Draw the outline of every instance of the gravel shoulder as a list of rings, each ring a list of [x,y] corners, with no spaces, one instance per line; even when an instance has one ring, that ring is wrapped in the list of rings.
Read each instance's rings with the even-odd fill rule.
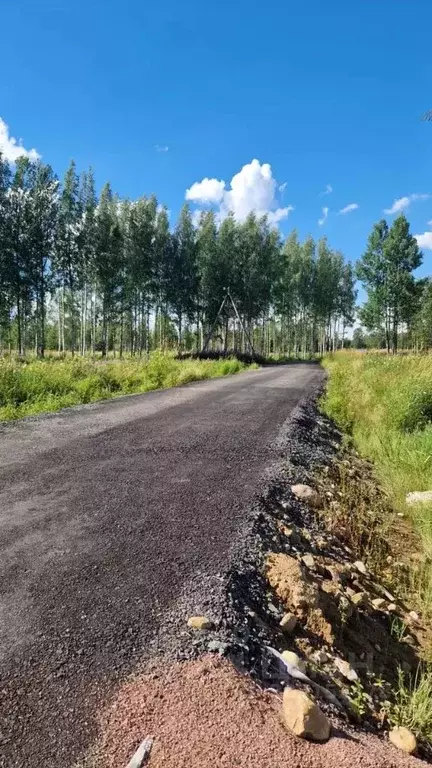
[[[304,397],[316,393],[325,378],[319,366],[295,365],[267,368],[233,377],[89,406],[0,428],[0,766],[71,766],[98,736],[97,715],[118,689],[119,684],[147,655],[157,651],[176,656],[187,640],[178,629],[190,604],[217,613],[225,572],[233,552],[247,537],[253,510],[267,483],[266,469],[279,461],[281,448],[275,439],[286,419]]]

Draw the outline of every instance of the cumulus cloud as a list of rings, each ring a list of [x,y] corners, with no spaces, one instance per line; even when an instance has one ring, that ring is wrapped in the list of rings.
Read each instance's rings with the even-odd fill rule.
[[[169,151],[169,146],[156,144],[155,147],[156,152],[165,153]]]
[[[322,217],[318,220],[318,224],[320,227],[324,226],[325,223],[328,217],[329,209],[328,207],[323,207],[322,210]]]
[[[331,194],[333,191],[332,185],[328,184],[327,183],[325,190],[320,193],[320,196],[325,196]]]
[[[206,177],[200,182],[195,182],[190,188],[186,190],[186,200],[204,204],[212,203],[215,204],[219,203],[223,198],[225,191],[225,181],[222,180],[212,179]]]
[[[238,173],[233,176],[229,186],[222,180],[205,178],[200,182],[194,183],[186,192],[186,199],[203,205],[213,204],[218,206],[218,215],[221,220],[231,212],[237,220],[242,221],[252,212],[259,216],[267,215],[270,223],[275,225],[287,217],[294,207],[290,205],[279,208],[277,198],[277,191],[281,191],[276,180],[273,176],[271,166],[267,163],[262,164],[255,158],[251,163],[244,165]]]
[[[344,215],[358,209],[359,205],[356,203],[352,203],[347,205],[339,211],[339,214]]]
[[[40,156],[35,149],[28,150],[23,147],[22,142],[9,135],[9,129],[7,124],[0,117],[0,151],[2,154],[4,159],[12,163],[14,163],[20,156],[28,157],[31,161],[36,161]]]
[[[421,234],[414,235],[420,248],[427,250],[432,250],[432,231],[428,231]],[[432,226],[432,221],[428,224]]]
[[[398,213],[400,213],[408,208],[412,202],[429,199],[430,195],[428,194],[417,194],[416,193],[396,199],[395,199],[391,207],[384,209],[384,213],[391,215]]]

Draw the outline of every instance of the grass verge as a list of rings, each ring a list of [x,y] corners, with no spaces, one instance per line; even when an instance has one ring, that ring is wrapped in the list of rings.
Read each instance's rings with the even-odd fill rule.
[[[423,504],[407,507],[405,499],[408,492],[432,489],[432,357],[409,355],[390,357],[384,355],[344,352],[329,356],[323,362],[329,373],[327,392],[323,400],[323,409],[351,436],[360,452],[374,462],[378,478],[395,509],[409,516],[421,538],[421,550],[416,567],[411,568],[412,587],[417,593],[420,608],[428,618],[432,619],[432,504]]]
[[[234,358],[219,360],[179,360],[170,355],[153,352],[147,360],[137,360],[133,359],[111,362],[92,361],[87,359],[63,360],[49,359],[45,361],[35,360],[28,362],[0,360],[0,421],[14,420],[26,416],[56,411],[66,407],[108,399],[126,394],[139,393],[237,373],[248,368],[258,368],[257,364],[249,366]]]

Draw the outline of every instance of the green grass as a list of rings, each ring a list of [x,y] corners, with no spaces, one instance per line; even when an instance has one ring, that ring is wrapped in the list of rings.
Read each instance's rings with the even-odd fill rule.
[[[390,720],[393,725],[404,726],[413,732],[417,737],[421,737],[430,742],[432,741],[432,672],[430,668],[423,669],[419,667],[415,675],[411,676],[404,675],[401,669],[398,670],[398,684],[395,694],[395,702],[390,711]]]
[[[234,358],[222,360],[177,360],[170,354],[152,353],[147,361],[131,359],[104,363],[87,359],[45,360],[33,360],[26,362],[7,360],[0,361],[0,421],[18,419],[25,416],[60,410],[65,407],[88,403],[132,393],[138,393],[236,373],[253,366],[247,366]]]
[[[379,479],[395,508],[410,515],[416,529],[421,534],[425,555],[432,556],[432,504],[423,504],[408,508],[405,502],[406,494],[411,491],[432,489],[432,357],[410,355],[392,356],[376,353],[342,352],[325,357],[324,364],[329,373],[327,392],[323,400],[324,410],[340,424],[353,438],[360,452],[374,461]],[[417,590],[422,595],[423,608],[432,615],[432,574],[430,563],[426,564],[413,575]]]

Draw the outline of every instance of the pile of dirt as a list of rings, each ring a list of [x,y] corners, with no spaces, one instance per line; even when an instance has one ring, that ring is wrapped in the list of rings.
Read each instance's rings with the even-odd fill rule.
[[[336,729],[333,736],[326,744],[318,745],[294,737],[283,726],[280,717],[281,697],[271,692],[263,692],[248,678],[237,673],[228,661],[210,655],[199,660],[174,664],[168,670],[160,669],[124,685],[104,717],[103,736],[99,749],[94,753],[92,764],[95,768],[120,768],[126,765],[143,738],[150,734],[155,736],[148,768],[324,768],[351,768],[358,765],[364,768],[417,768],[420,764],[417,759],[403,755],[386,742],[369,734],[356,732],[351,728],[343,726]]]

